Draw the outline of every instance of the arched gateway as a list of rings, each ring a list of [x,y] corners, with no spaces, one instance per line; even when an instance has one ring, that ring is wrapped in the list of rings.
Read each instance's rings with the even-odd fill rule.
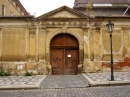
[[[52,74],[77,74],[77,70],[79,62],[79,45],[78,41],[74,36],[67,34],[60,34],[56,35],[51,41],[50,46],[50,59],[52,60],[50,60],[52,67]]]

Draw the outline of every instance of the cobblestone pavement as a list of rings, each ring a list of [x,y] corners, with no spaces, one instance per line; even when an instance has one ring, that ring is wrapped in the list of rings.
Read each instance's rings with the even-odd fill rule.
[[[41,84],[41,89],[37,89],[33,90],[34,89],[26,90],[0,90],[0,97],[130,97],[130,85],[120,86],[114,86],[92,87],[87,87],[88,83],[86,79],[81,75],[51,75],[46,77]],[[36,80],[35,81],[36,83]]]
[[[96,87],[80,88],[71,88],[55,89],[49,89],[33,90],[15,90],[5,91],[7,90],[3,91],[0,91],[0,97],[130,97],[130,86],[112,86],[110,87]]]
[[[82,75],[49,75],[51,76],[47,76],[44,80],[41,85],[41,88],[45,88],[45,89],[49,88],[53,89],[54,88],[80,88],[87,87],[88,86],[88,82],[86,78]]]

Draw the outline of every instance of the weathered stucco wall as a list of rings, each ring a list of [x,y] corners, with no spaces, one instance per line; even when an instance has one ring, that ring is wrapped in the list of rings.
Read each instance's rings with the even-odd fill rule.
[[[14,18],[15,19],[1,19],[0,26],[0,68],[2,72],[6,72],[10,71],[12,75],[22,75],[26,73],[27,72],[31,72],[34,74],[51,74],[50,54],[50,43],[52,38],[59,34],[63,33],[70,34],[77,38],[77,39],[79,43],[79,61],[78,68],[81,69],[82,69],[83,62],[84,58],[84,52],[83,54],[84,44],[83,40],[84,34],[84,30],[82,27],[86,25],[86,23],[77,21],[76,22],[72,21],[66,22],[65,20],[64,22],[58,21],[50,22],[38,21],[37,19],[33,20],[34,19],[30,20],[21,18],[21,20],[20,21]]]
[[[25,33],[26,29],[22,28],[2,28],[1,31],[1,36],[2,34],[1,38],[2,44],[1,50],[2,48],[2,53],[1,55],[2,59],[0,60],[5,61],[24,61],[25,59],[26,48],[25,39]]]
[[[85,57],[84,64],[83,63],[84,67],[83,72],[97,72],[110,71],[110,36],[108,32],[106,26],[107,22],[107,18],[106,21],[104,18],[101,22],[99,18],[100,23],[97,24],[99,25],[94,25],[97,21],[91,25],[88,29],[88,33],[84,35],[84,53]],[[113,50],[114,68],[115,71],[129,71],[130,66],[129,61],[125,61],[126,58],[130,59],[130,39],[129,41],[130,35],[130,30],[129,23],[130,21],[127,19],[112,19],[112,23],[113,22],[115,26],[114,25],[114,30],[112,34],[112,36],[113,42],[112,40],[113,45],[112,46]],[[86,56],[90,56],[91,57],[86,57]]]
[[[14,19],[0,19],[0,69],[5,72],[10,71],[12,75],[21,75],[26,73],[27,72],[31,72],[34,74],[51,74],[50,53],[50,42],[52,38],[59,34],[63,33],[70,34],[77,38],[77,39],[79,43],[79,61],[78,70],[82,71],[83,72],[101,72],[110,71],[110,39],[109,34],[107,30],[106,25],[108,23],[108,19],[94,19],[89,22],[84,22],[84,20],[80,20],[75,19],[73,20],[69,20],[65,19],[64,21],[60,20],[52,20],[54,21],[48,20],[48,21],[33,19],[27,19],[21,18],[21,20],[13,18]],[[130,56],[130,23],[129,19],[122,18],[118,19],[114,18],[115,19],[111,18],[112,22],[114,22],[115,25],[113,33],[113,48],[114,66],[114,70],[117,71],[130,71],[130,66],[129,62]]]
[[[46,64],[44,56],[45,56],[45,35],[44,30],[40,29],[36,26],[32,26],[33,24],[33,22],[28,22],[23,19],[19,24],[19,20],[16,21],[16,19],[10,21],[10,19],[4,21],[2,18],[2,22],[0,24],[0,62],[0,72],[11,72],[12,75],[22,75],[26,73],[27,72],[31,72],[34,74],[48,74]]]

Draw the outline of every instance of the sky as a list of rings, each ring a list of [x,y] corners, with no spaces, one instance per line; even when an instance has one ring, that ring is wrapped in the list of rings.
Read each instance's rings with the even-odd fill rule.
[[[65,5],[71,8],[73,8],[74,4],[74,0],[19,0],[27,11],[28,12],[32,15],[36,14],[36,17],[42,15],[55,9]]]

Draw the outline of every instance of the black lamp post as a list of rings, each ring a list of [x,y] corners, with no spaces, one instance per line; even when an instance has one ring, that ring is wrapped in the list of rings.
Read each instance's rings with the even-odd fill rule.
[[[110,44],[111,56],[111,81],[114,81],[114,73],[113,70],[114,72],[113,65],[113,57],[112,44],[112,34],[114,26],[114,23],[110,23],[112,22],[109,20],[107,25],[106,25],[108,29],[108,31],[110,35]]]

